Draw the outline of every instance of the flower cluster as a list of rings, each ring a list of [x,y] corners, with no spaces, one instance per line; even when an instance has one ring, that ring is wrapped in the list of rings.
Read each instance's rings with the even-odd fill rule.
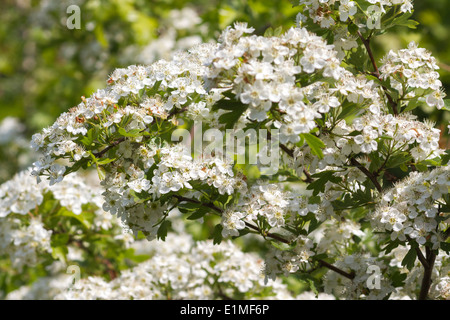
[[[75,162],[94,155],[89,149],[94,150],[92,144],[96,147],[94,137],[107,140],[116,136],[119,128],[134,132],[139,132],[161,119],[167,119],[171,112],[176,113],[171,109],[181,109],[194,102],[202,95],[206,95],[202,79],[205,69],[202,63],[214,48],[213,44],[199,47],[190,54],[180,53],[169,62],[161,60],[147,67],[139,66],[131,66],[125,69],[117,69],[113,72],[108,81],[109,86],[103,90],[99,90],[77,106],[62,114],[52,126],[33,136],[32,141],[32,147],[37,151],[43,151],[45,157],[35,163],[33,174],[38,176],[47,171],[50,177],[52,184],[61,180],[66,169],[55,162],[56,158],[65,158]],[[119,100],[127,102],[124,107],[117,106]],[[85,136],[87,140],[79,140],[80,136]],[[141,141],[142,135],[134,140]]]
[[[223,237],[232,236],[236,236],[239,234],[238,230],[245,228],[245,222],[257,224],[264,220],[267,224],[269,229],[274,228],[280,228],[293,221],[300,216],[305,216],[309,213],[315,214],[319,212],[319,205],[309,203],[306,195],[300,195],[293,192],[283,190],[282,185],[263,183],[256,183],[251,188],[248,193],[244,194],[237,205],[228,208],[222,216],[222,224],[223,228],[222,233]]]
[[[397,90],[401,100],[406,106],[411,105],[418,99],[419,102],[425,102],[428,106],[440,109],[444,106],[444,102],[443,98],[447,95],[443,92],[442,83],[439,79],[439,73],[435,70],[439,69],[436,60],[429,51],[423,48],[419,48],[415,42],[411,42],[406,49],[399,50],[398,52],[390,51],[382,60],[383,65],[380,68],[381,78],[385,80],[389,79],[392,87]]]
[[[316,250],[318,254],[326,253],[329,257],[334,256],[339,257],[351,243],[354,238],[357,237],[361,240],[363,240],[367,237],[366,233],[362,230],[361,225],[351,220],[339,221],[333,218],[328,220],[316,231],[311,235],[318,244]]]
[[[312,251],[314,244],[312,240],[305,236],[301,235],[291,241],[291,248],[279,248],[273,249],[266,255],[264,272],[267,279],[275,279],[279,274],[287,276],[293,273],[306,270],[306,267],[310,265],[310,258],[316,254]]]
[[[446,300],[450,300],[450,277],[448,276],[441,278],[437,284],[436,282],[434,289],[436,293],[435,292],[435,297],[439,299]]]
[[[417,258],[414,267],[410,270],[402,266],[402,261],[405,257],[410,249],[408,246],[400,246],[392,250],[389,254],[384,256],[384,258],[389,260],[389,266],[392,271],[398,272],[405,277],[404,283],[401,287],[397,287],[395,292],[392,294],[391,299],[401,299],[405,300],[416,299],[417,291],[420,290],[420,285],[423,275],[423,267]],[[439,251],[436,257],[434,269],[431,275],[432,281],[432,285],[430,289],[430,296],[434,299],[439,299],[448,300],[448,284],[449,282],[448,275],[450,271],[450,256],[443,251]],[[426,253],[422,249],[424,256]]]
[[[241,252],[235,245],[228,241],[216,246],[209,241],[193,242],[192,237],[185,234],[176,235],[172,233],[165,243],[140,242],[136,243],[140,253],[151,254],[151,258],[131,269],[124,270],[119,277],[109,282],[99,277],[89,277],[81,279],[73,288],[69,288],[69,283],[60,277],[43,279],[31,287],[22,288],[8,295],[8,299],[98,299],[131,299],[135,300],[144,299],[223,299],[227,298],[290,299],[294,298],[289,292],[284,284],[279,280],[264,284],[264,277],[261,272],[263,261],[254,254]]]
[[[406,241],[408,237],[416,241],[421,245],[431,243],[433,249],[439,248],[440,241],[442,241],[441,228],[449,227],[449,215],[440,211],[441,202],[443,196],[448,195],[448,191],[450,186],[450,169],[447,165],[446,167],[440,167],[428,172],[413,172],[405,179],[395,185],[395,187],[384,193],[381,201],[371,218],[372,226],[380,231],[389,231],[392,240],[398,239],[401,241]]]
[[[337,21],[347,22],[359,12],[365,13],[368,18],[375,17],[375,13],[381,12],[385,13],[390,7],[400,5],[400,11],[404,13],[412,11],[413,7],[412,0],[365,0],[367,9],[363,11],[362,7],[358,2],[349,0],[300,0],[298,5],[305,6],[302,13],[307,13],[314,23],[320,24],[321,28],[329,28],[336,25]],[[299,21],[304,21],[306,17],[302,15],[296,19]],[[376,6],[378,8],[370,10],[370,5]]]
[[[395,291],[395,289],[386,276],[386,267],[383,262],[367,255],[350,255],[334,264],[341,269],[352,275],[352,280],[337,273],[328,272],[324,284],[325,293],[338,295],[343,299],[356,300],[354,299],[380,300],[386,297]],[[378,279],[375,277],[370,278],[378,270]],[[379,286],[376,284],[379,280]]]
[[[217,44],[201,45],[185,53],[177,53],[171,61],[160,60],[149,66],[132,66],[114,71],[109,78],[107,89],[98,91],[58,118],[54,125],[33,137],[32,144],[36,151],[44,151],[44,157],[35,163],[32,173],[38,177],[48,175],[50,185],[60,182],[70,172],[95,165],[104,188],[103,200],[69,190],[60,183],[55,186],[53,196],[77,215],[86,201],[94,201],[98,207],[118,217],[133,234],[151,240],[165,238],[172,229],[176,212],[189,213],[188,220],[202,219],[208,212],[220,215],[219,220],[211,214],[207,218],[219,222],[211,233],[215,243],[251,232],[262,236],[273,245],[263,263],[249,260],[227,241],[221,248],[205,242],[194,245],[186,239],[173,250],[157,248],[165,252],[128,271],[109,282],[101,278],[86,278],[81,291],[62,292],[60,298],[130,298],[208,298],[245,296],[244,292],[258,295],[264,280],[327,267],[335,272],[324,281],[326,291],[342,298],[382,299],[395,292],[389,280],[382,280],[381,290],[368,288],[369,266],[390,272],[400,266],[385,266],[380,259],[358,253],[378,250],[368,224],[390,236],[389,245],[403,245],[402,241],[412,240],[437,250],[446,239],[442,232],[448,228],[448,217],[442,208],[448,208],[449,168],[444,166],[446,156],[439,146],[440,132],[431,122],[421,121],[406,111],[413,110],[414,103],[425,101],[431,106],[443,107],[435,92],[441,92],[435,58],[412,43],[407,50],[388,54],[380,73],[355,75],[344,68],[337,51],[322,38],[302,28],[291,28],[283,34],[261,36],[249,35],[255,30],[244,23],[237,23],[223,32]],[[224,130],[263,129],[279,135],[280,144],[275,153],[282,152],[282,173],[270,175],[263,172],[261,163],[242,166],[235,157],[216,152],[203,154],[203,140],[197,145],[196,132],[199,124],[214,129],[221,142]],[[358,13],[356,1],[320,1],[301,2],[323,18],[329,13],[332,20],[338,17],[332,9],[339,8],[339,18],[343,23]],[[41,199],[38,193],[26,203],[18,200],[20,195],[3,191],[3,195],[10,208],[17,202],[24,207],[15,210],[24,215]],[[383,8],[394,5],[402,12],[410,12],[409,1],[387,1],[368,1]],[[240,145],[262,152],[266,147],[250,140]],[[402,181],[389,172],[397,169],[411,176]],[[95,223],[100,228],[110,226],[109,220],[99,216]],[[323,257],[339,260],[334,267]],[[177,129],[183,129],[187,136],[177,136]],[[8,209],[0,210],[0,215],[8,216]],[[367,216],[371,208],[376,208],[372,216]],[[445,283],[435,290],[445,291]],[[428,172],[430,164],[439,167]],[[80,191],[83,186],[71,181]],[[411,273],[407,281],[415,281]]]
[[[299,134],[309,132],[317,126],[314,120],[331,109],[339,106],[340,102],[331,89],[329,93],[324,90],[322,95],[316,95],[315,87],[301,87],[297,85],[302,78],[308,78],[310,74],[321,74],[325,78],[330,78],[336,81],[342,77],[344,70],[339,64],[335,51],[322,38],[315,35],[302,28],[291,28],[283,35],[276,37],[251,36],[243,37],[244,34],[253,32],[253,28],[248,28],[246,24],[235,24],[234,28],[229,27],[222,34],[219,47],[213,56],[209,76],[217,82],[226,84],[232,81],[232,91],[240,102],[248,107],[246,114],[248,120],[262,122],[268,119],[268,112],[272,111],[283,114],[283,120],[276,123],[281,133],[280,139],[282,143],[299,141]]]
[[[389,114],[380,115],[372,115],[368,114],[355,120],[350,130],[344,125],[339,128],[340,133],[348,134],[356,132],[361,133],[352,137],[344,137],[337,140],[336,145],[345,157],[352,153],[356,154],[361,153],[369,154],[374,151],[378,151],[378,143],[383,140],[387,140],[388,149],[392,151],[405,151],[411,154],[415,161],[418,162],[438,157],[442,152],[439,146],[440,130],[433,127],[433,123],[429,122],[423,122],[416,120],[416,117],[410,114],[405,114],[395,117]]]
[[[129,154],[124,154],[115,164],[112,171],[107,174],[106,178],[102,183],[106,190],[103,194],[105,198],[104,209],[119,216],[130,227],[133,232],[142,231],[149,240],[156,238],[158,227],[158,223],[168,212],[168,207],[157,201],[161,196],[175,193],[181,191],[193,191],[193,183],[204,184],[216,189],[219,194],[231,195],[237,191],[244,191],[247,186],[242,176],[233,172],[231,163],[225,162],[218,157],[204,158],[192,158],[181,145],[177,145],[169,147],[159,147],[155,145],[148,147],[141,146],[138,153],[132,154],[129,142],[123,142],[118,150],[119,154],[126,150],[130,150]],[[137,198],[135,194],[145,194],[149,202],[143,203],[142,199]],[[139,168],[139,163],[144,160],[144,169]],[[193,192],[193,198],[197,195]]]
[[[350,25],[357,26],[360,31],[371,29],[378,29],[382,28],[381,23],[383,15],[385,15],[392,10],[394,17],[402,13],[411,13],[413,8],[412,0],[365,0],[361,1],[343,0],[299,0],[298,5],[302,7],[302,11],[297,15],[296,21],[298,26],[305,26],[309,23],[318,24],[321,28],[330,29],[333,34],[333,44],[340,60],[346,58],[348,52],[352,49],[358,47],[358,36],[354,31],[350,32]]]
[[[43,254],[52,252],[50,240],[53,231],[45,229],[43,224],[39,218],[31,218],[28,225],[23,225],[19,219],[9,218],[2,218],[0,221],[0,255],[8,255],[13,266],[21,271],[24,266],[33,266],[37,264],[39,257]]]
[[[51,187],[46,183],[37,184],[35,179],[30,173],[30,169],[19,173],[10,180],[0,186],[0,253],[9,255],[12,263],[16,268],[20,269],[24,266],[32,266],[39,262],[38,258],[46,253],[52,253],[51,242],[53,231],[43,220],[47,216],[40,209],[46,205],[44,199],[55,201],[54,208],[64,210],[60,213],[68,212],[76,216],[82,213],[83,206],[89,205],[95,208],[94,213],[92,230],[110,230],[113,225],[117,225],[112,216],[101,210],[103,203],[100,188],[87,185],[82,177],[74,174],[68,175],[64,181]],[[50,214],[59,214],[56,211]]]

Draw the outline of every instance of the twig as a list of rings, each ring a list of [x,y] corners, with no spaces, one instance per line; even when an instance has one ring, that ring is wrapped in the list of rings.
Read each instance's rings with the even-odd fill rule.
[[[360,163],[354,158],[350,158],[350,163],[356,167],[368,177],[372,182],[375,186],[378,191],[381,192],[382,190],[382,188],[374,174],[373,174],[368,170]]]
[[[364,37],[358,29],[357,33],[359,37],[366,49],[368,53],[371,62],[374,69],[373,75],[377,77],[380,81],[382,80],[380,74],[373,52],[370,46],[370,39],[368,38],[369,39],[364,38]],[[398,115],[399,113],[397,108],[397,104],[393,99],[387,92],[387,88],[383,85],[382,87],[387,98],[392,108],[394,115]]]
[[[323,260],[319,260],[319,264],[341,275],[351,280],[354,279],[355,275],[354,273],[348,273],[340,269],[335,266],[330,264]]]
[[[280,142],[280,147],[286,154],[292,158],[294,158],[294,150],[293,150],[289,148],[285,145],[281,143]],[[303,173],[305,174],[306,178],[303,182],[310,183],[314,182],[314,180],[306,169],[303,169]],[[267,137],[270,141],[271,139],[271,135],[270,131],[267,131]]]
[[[99,152],[94,154],[94,155],[96,158],[100,158],[102,156],[107,152],[119,144],[125,141],[127,139],[124,137],[122,137],[115,141],[114,141],[104,149]],[[167,118],[168,119],[174,116],[187,110],[187,107],[186,107],[179,109],[175,109],[170,113],[169,114]],[[150,125],[154,123],[156,119],[152,119],[154,120],[150,123]],[[141,130],[142,133],[144,131],[148,128],[144,128],[146,129]]]
[[[261,233],[264,237],[268,237],[286,244],[291,244],[290,241],[278,235],[271,233],[267,233],[263,234],[263,233],[259,227],[255,226],[250,223],[246,222],[245,225],[249,228]],[[172,196],[176,198],[180,201],[184,201],[192,203],[196,203],[213,209],[220,213],[224,213],[222,209],[210,203],[203,203],[197,200],[177,195]],[[320,265],[338,273],[351,280],[354,278],[354,273],[350,274],[322,260],[318,260]]]

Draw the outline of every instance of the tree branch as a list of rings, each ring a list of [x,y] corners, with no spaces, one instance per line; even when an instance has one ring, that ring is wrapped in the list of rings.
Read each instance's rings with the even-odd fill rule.
[[[372,65],[374,69],[374,73],[377,78],[380,78],[380,73],[377,64],[370,46],[370,40],[363,37],[362,33],[358,30],[357,33],[359,37],[366,49],[369,55]]]
[[[94,154],[95,157],[98,158],[102,157],[104,154],[113,148],[126,140],[126,137],[122,137],[115,141],[114,141],[109,145],[102,150],[97,153]],[[175,109],[170,112],[167,118],[168,119],[169,119],[174,116],[187,110],[187,107],[184,107],[180,109]],[[155,121],[155,119],[153,119],[153,121],[148,125],[152,125]],[[146,129],[141,130],[142,133],[144,131],[148,128],[144,128]]]
[[[366,49],[368,53],[371,62],[374,69],[373,75],[377,77],[380,81],[382,80],[380,74],[373,52],[370,46],[370,39],[368,39],[364,38],[364,37],[358,29],[357,33],[359,37]],[[398,115],[399,114],[397,106],[397,104],[393,99],[387,92],[387,88],[383,85],[382,87],[387,98],[392,108],[394,115]]]
[[[420,291],[419,296],[419,300],[426,300],[432,283],[432,279],[431,279],[435,261],[436,259],[436,254],[428,247],[426,247],[426,256],[427,266],[424,265],[424,273],[423,277]]]
[[[251,223],[245,222],[245,225],[249,228],[258,232],[264,236],[281,242],[287,244],[291,244],[291,242],[278,235],[272,233],[268,233],[264,234],[259,227],[255,226]],[[176,195],[172,196],[180,201],[184,201],[192,203],[196,203],[210,208],[220,213],[224,213],[222,209],[216,206],[211,203],[203,203],[195,199],[187,198],[182,196]],[[348,273],[322,260],[318,260],[320,265],[329,269],[351,280],[355,278],[353,273]]]
[[[356,275],[352,272],[353,273],[348,273],[340,269],[335,266],[330,264],[323,260],[319,260],[319,264],[322,266],[327,268],[351,280],[353,280],[355,276]]]
[[[418,258],[422,265],[426,268],[430,267],[427,260],[418,246],[415,246],[415,250]],[[411,246],[413,246],[411,238],[408,236],[406,236],[407,239]]]
[[[356,167],[368,177],[372,182],[375,186],[377,190],[381,193],[382,192],[382,188],[377,179],[375,175],[373,174],[368,170],[360,163],[354,158],[351,158],[350,161],[351,164]]]

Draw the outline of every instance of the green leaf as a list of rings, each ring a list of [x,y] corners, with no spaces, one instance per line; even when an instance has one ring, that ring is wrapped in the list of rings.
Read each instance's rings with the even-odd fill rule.
[[[101,182],[102,181],[106,178],[106,173],[105,169],[101,166],[97,165],[96,169],[97,169],[98,176]]]
[[[354,34],[352,35],[356,35],[358,30],[359,30],[358,26],[356,24],[352,23],[348,26],[348,29],[349,33]]]
[[[424,172],[428,171],[428,167],[424,164],[420,163],[416,163],[418,164],[415,164],[416,169],[421,172]]]
[[[164,220],[161,224],[157,232],[157,238],[162,240],[165,241],[165,239],[167,236],[168,231],[171,226],[171,221],[167,220]]]
[[[316,298],[318,297],[319,293],[315,285],[315,284],[314,280],[310,279],[307,279],[307,281],[311,290],[315,294]]]
[[[341,178],[336,177],[333,175],[335,171],[325,171],[311,176],[316,179],[306,187],[309,190],[313,190],[313,196],[317,196],[320,192],[324,192],[325,190],[325,184],[328,182],[338,183],[342,181]]]
[[[412,159],[411,155],[409,153],[405,152],[400,152],[402,153],[398,153],[390,157],[386,165],[386,168],[394,168],[398,167],[403,164],[404,165],[405,165],[411,161]]]
[[[390,28],[396,26],[405,26],[412,29],[416,29],[416,28],[419,23],[416,21],[409,19],[412,16],[413,12],[414,11],[410,12],[407,12],[396,18],[390,23],[387,25],[383,27],[386,28]]]
[[[441,249],[447,253],[448,255],[450,252],[450,243],[445,242],[441,242],[440,245]]]
[[[66,175],[70,173],[78,171],[81,168],[87,166],[90,160],[86,158],[84,158],[76,162],[70,167],[66,167],[66,171],[65,171],[64,175]]]
[[[441,157],[442,161],[441,164],[443,165],[447,165],[447,164],[450,160],[450,150],[446,150],[444,154]]]
[[[406,280],[407,276],[407,274],[405,273],[401,273],[400,271],[396,270],[392,276],[391,275],[392,285],[395,287],[400,287],[404,286],[404,281]]]
[[[61,234],[56,234],[52,235],[51,240],[51,246],[54,247],[63,246],[67,244],[69,240],[69,234],[67,233],[59,233]]]
[[[397,240],[393,241],[389,241],[388,245],[384,248],[381,250],[386,252],[385,253],[385,254],[389,254],[393,249],[397,248],[400,244],[401,243]]]
[[[319,157],[322,160],[323,156],[322,148],[325,148],[325,144],[317,137],[316,136],[309,133],[304,133],[300,135],[304,139],[311,149],[312,153]]]
[[[205,214],[209,212],[209,208],[205,207],[201,207],[186,219],[191,220],[196,220],[201,218],[206,215]]]
[[[177,206],[180,211],[181,212],[185,214],[188,213],[192,213],[192,212],[200,209],[201,208],[201,204],[197,203],[186,202],[184,203],[178,204],[178,206]]]
[[[67,260],[68,248],[67,246],[59,246],[55,247],[52,247],[52,257],[55,259],[59,260],[65,264],[67,264]]]
[[[295,245],[293,246],[285,243],[273,241],[271,241],[271,245],[275,247],[276,248],[281,251],[285,251],[292,250]]]
[[[123,136],[126,137],[137,137],[143,135],[143,133],[141,129],[133,129],[127,132],[124,128],[119,128],[118,132]]]
[[[244,107],[239,107],[232,111],[221,115],[219,118],[219,123],[224,124],[226,129],[232,129],[241,116],[247,108],[247,106],[241,105]]]
[[[64,207],[63,207],[59,209],[59,210],[56,214],[56,216],[61,216],[73,218],[79,221],[86,229],[90,229],[93,220],[94,214],[92,213],[86,212],[84,211],[78,215],[76,214]]]
[[[441,110],[450,111],[450,99],[444,99],[444,105],[441,109]]]
[[[312,219],[309,224],[308,229],[308,234],[312,232],[318,228],[322,223],[315,219]]]
[[[273,28],[270,27],[266,29],[264,35],[264,37],[272,37],[274,35],[274,31]]]
[[[406,107],[402,110],[402,113],[411,111],[415,109],[421,105],[422,103],[417,99],[413,99],[415,100],[410,101]]]
[[[338,116],[337,118],[338,120],[343,119],[344,119],[357,113],[360,109],[359,105],[346,101],[342,104],[342,110]]]
[[[151,96],[157,93],[158,90],[162,81],[160,80],[161,81],[157,81],[152,88],[147,91],[147,95],[150,96]]]
[[[87,136],[85,136],[79,140],[82,143],[87,147],[91,147],[94,141],[95,140],[96,140],[99,134],[99,130],[98,127],[94,127],[94,128],[89,129],[86,135]]]
[[[375,172],[381,167],[382,163],[378,152],[372,152],[370,155],[370,162],[369,171],[371,172]]]
[[[221,109],[224,110],[235,110],[237,106],[237,104],[241,104],[240,102],[235,100],[236,99],[223,99],[218,101],[217,101],[212,108],[213,111]]]
[[[405,266],[408,270],[412,271],[411,270],[414,266],[416,259],[417,255],[416,250],[417,245],[412,245],[410,249],[402,261],[402,266]]]
[[[223,226],[221,224],[217,224],[214,229],[213,232],[212,238],[213,240],[213,244],[219,244],[221,243],[223,238],[222,235]]]
[[[278,37],[282,35],[283,31],[283,27],[281,26],[277,27],[273,32],[273,36]]]

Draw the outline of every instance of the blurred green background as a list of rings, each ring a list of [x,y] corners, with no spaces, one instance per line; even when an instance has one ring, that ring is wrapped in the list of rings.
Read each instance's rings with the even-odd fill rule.
[[[73,0],[1,0],[0,8],[0,120],[10,116],[19,118],[22,125],[19,130],[22,135],[22,147],[32,134],[53,123],[59,114],[78,104],[81,96],[88,96],[93,92],[105,86],[108,75],[116,68],[134,64],[147,64],[159,58],[170,58],[170,54],[177,49],[185,49],[194,44],[217,38],[221,30],[235,21],[246,21],[256,29],[256,33],[261,34],[270,26],[276,27],[280,25],[287,27],[294,25],[299,8],[293,8],[289,0]],[[441,77],[447,92],[450,92],[450,19],[446,18],[450,10],[450,0],[415,0],[415,12],[413,18],[421,23],[416,30],[399,27],[378,38],[374,45],[377,58],[381,58],[388,50],[404,48],[412,39],[431,51],[439,61]],[[18,151],[0,141],[0,163],[8,163],[0,168],[0,182],[18,170],[21,163],[26,164],[28,160],[18,161]],[[81,10],[81,29],[67,29],[66,20],[71,14],[66,12],[68,5],[77,4]],[[432,118],[443,130],[449,119],[441,119],[442,113],[426,109],[420,109],[421,116]]]

